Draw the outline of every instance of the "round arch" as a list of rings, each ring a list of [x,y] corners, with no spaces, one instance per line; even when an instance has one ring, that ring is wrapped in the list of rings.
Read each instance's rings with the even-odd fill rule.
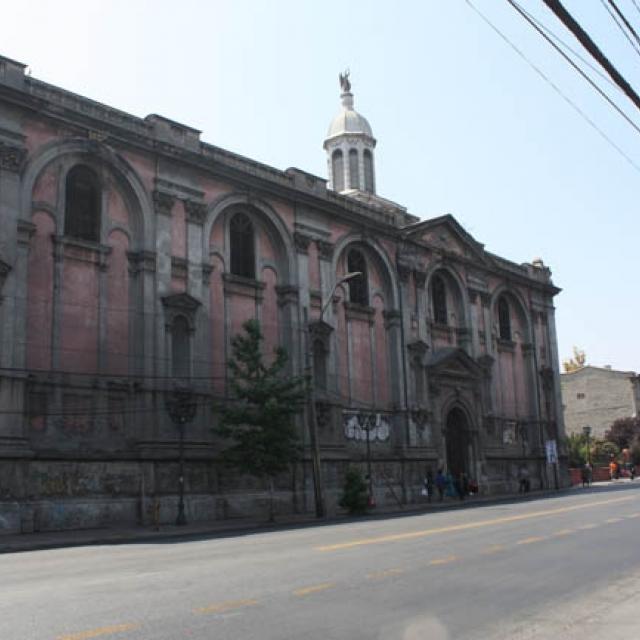
[[[383,283],[383,289],[382,293],[388,310],[394,310],[398,308],[398,291],[393,268],[390,260],[383,248],[374,240],[362,234],[353,233],[343,237],[335,244],[332,265],[332,274],[336,274],[339,261],[343,259],[349,249],[352,247],[360,249],[370,258],[378,269],[382,277]],[[376,294],[376,290],[372,290],[369,295],[372,297]]]
[[[22,219],[27,220],[31,219],[33,204],[40,205],[32,202],[33,190],[37,179],[52,162],[62,159],[74,161],[92,166],[101,166],[107,170],[121,189],[128,208],[133,214],[133,232],[135,248],[154,251],[152,204],[148,193],[137,173],[128,163],[112,149],[95,141],[80,139],[61,141],[53,141],[44,145],[29,159],[24,169],[20,198],[20,210]],[[67,162],[67,170],[59,177],[63,184],[66,180],[66,173],[71,167],[71,163]]]
[[[495,322],[497,311],[497,305],[500,298],[504,296],[518,315],[522,323],[525,333],[524,342],[532,342],[532,330],[531,317],[526,305],[521,295],[515,290],[507,285],[500,285],[492,292],[490,310],[492,323]]]
[[[246,194],[236,193],[230,193],[219,198],[209,205],[206,219],[203,228],[203,255],[210,256],[210,238],[214,226],[222,215],[226,233],[230,218],[237,212],[245,212],[261,228],[265,231],[272,243],[277,255],[277,274],[283,284],[295,284],[295,280],[297,271],[295,267],[295,253],[291,234],[283,221],[276,211],[267,203],[259,199],[253,198]],[[215,254],[222,258],[227,270],[229,266],[229,246],[224,246],[222,254],[217,250]],[[273,263],[267,264],[273,268]]]
[[[461,328],[470,326],[469,307],[469,301],[466,287],[461,277],[454,268],[440,261],[430,265],[427,271],[425,283],[426,291],[430,292],[434,275],[443,275],[446,281],[453,285],[459,299],[459,310],[462,315],[459,325]],[[429,305],[431,303],[429,295]]]

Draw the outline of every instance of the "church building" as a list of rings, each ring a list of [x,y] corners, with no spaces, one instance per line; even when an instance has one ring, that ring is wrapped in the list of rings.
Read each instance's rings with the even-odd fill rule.
[[[287,348],[292,373],[314,372],[313,401],[298,421],[303,457],[276,481],[277,513],[314,512],[314,478],[320,478],[327,513],[336,514],[347,468],[371,469],[372,502],[388,506],[420,503],[424,475],[442,468],[456,476],[464,472],[486,496],[515,490],[525,468],[534,489],[566,485],[566,458],[549,465],[544,445],[564,437],[553,300],[558,291],[541,259],[521,265],[490,253],[450,215],[424,220],[377,194],[382,181],[375,171],[376,140],[369,122],[356,111],[348,73],[341,76],[341,103],[324,139],[328,179],[294,168],[279,170],[201,141],[199,131],[155,114],[139,118],[30,77],[21,62],[0,58],[0,533],[174,521],[181,485],[188,521],[223,519],[264,513],[268,495],[261,482],[231,472],[220,463],[221,442],[213,430],[219,405],[227,397],[231,340],[249,317],[259,319],[269,353],[277,344]],[[169,402],[178,381],[192,397],[194,414],[183,427],[183,447]]]

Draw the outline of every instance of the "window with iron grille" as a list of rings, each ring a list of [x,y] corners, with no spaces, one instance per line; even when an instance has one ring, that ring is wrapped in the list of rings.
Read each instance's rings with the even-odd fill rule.
[[[432,278],[431,291],[434,319],[435,323],[444,325],[448,324],[448,315],[446,293],[446,286],[442,276],[436,275]]]
[[[347,269],[349,273],[360,272],[360,276],[353,278],[348,281],[349,289],[349,296],[350,302],[365,306],[369,305],[368,279],[367,266],[365,258],[362,252],[356,249],[349,250],[347,261]]]
[[[64,231],[66,236],[92,242],[98,242],[100,238],[100,192],[98,176],[90,167],[79,165],[72,168],[67,175],[66,182],[66,198]]]
[[[498,302],[498,310],[499,332],[500,339],[509,341],[512,340],[510,309],[507,299],[503,295]]]
[[[240,213],[236,213],[232,218],[230,224],[230,268],[232,274],[248,278],[255,279],[255,255],[254,232],[253,224],[247,215]]]

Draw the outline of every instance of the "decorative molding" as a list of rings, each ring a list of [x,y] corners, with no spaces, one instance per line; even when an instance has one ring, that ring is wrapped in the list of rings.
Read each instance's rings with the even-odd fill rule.
[[[169,330],[172,327],[176,316],[182,316],[186,318],[189,325],[190,332],[195,332],[195,315],[198,309],[201,305],[200,301],[189,294],[184,292],[166,295],[161,298],[164,309],[165,307],[166,321],[166,325]]]
[[[297,286],[291,285],[280,285],[275,288],[277,293],[278,303],[279,306],[284,306],[290,304],[297,304],[299,297],[299,290]]]
[[[27,150],[21,147],[10,145],[0,142],[0,169],[15,173],[19,173],[23,167],[27,154]]]
[[[148,272],[152,273],[156,271],[156,253],[149,251],[138,251],[134,252],[128,251],[127,255],[129,262],[130,273],[134,275],[140,272]]]
[[[169,194],[174,195],[179,198],[187,199],[200,200],[205,196],[204,192],[175,182],[164,178],[155,178],[154,182],[157,189]]]
[[[24,220],[20,219],[17,223],[17,240],[19,245],[25,246],[29,245],[32,237],[35,233],[36,229],[36,225],[31,222]]]
[[[412,266],[410,263],[402,261],[397,261],[396,267],[399,279],[404,283],[408,282],[408,280],[412,270]]]
[[[428,344],[422,340],[419,339],[407,344],[407,349],[409,352],[411,361],[418,367],[422,367],[426,366],[426,357],[429,350]]]
[[[181,257],[175,256],[171,256],[171,278],[187,279],[188,275],[188,270],[189,264],[187,259]]]
[[[375,320],[375,308],[346,301],[344,303],[346,321],[355,320],[365,321],[373,324]]]
[[[521,346],[521,350],[523,354],[529,356],[529,355],[533,355],[534,351],[534,345],[531,343],[522,343]]]
[[[298,252],[303,254],[307,254],[309,246],[312,240],[311,236],[305,234],[295,230],[293,237],[295,246]]]
[[[153,199],[155,210],[157,214],[171,216],[173,206],[175,202],[175,197],[172,195],[157,189],[153,191]]]
[[[414,276],[416,284],[416,286],[422,288],[426,285],[426,279],[427,275],[425,271],[417,269],[415,270],[414,271]]]
[[[516,344],[513,340],[506,340],[501,338],[497,338],[496,342],[498,351],[503,352],[514,352]]]
[[[184,199],[183,202],[186,213],[187,221],[193,223],[202,225],[206,218],[207,212],[207,208],[205,204],[191,199]]]
[[[211,264],[207,263],[202,263],[202,280],[203,284],[207,286],[210,284],[211,277],[212,271],[213,273],[214,268]]]
[[[402,316],[400,311],[396,310],[383,310],[383,316],[385,323],[385,329],[398,328],[401,326]]]
[[[98,269],[105,271],[107,268],[107,258],[112,253],[112,248],[108,246],[79,239],[63,236],[52,236],[54,247],[54,260],[59,261],[68,259],[95,265]]]
[[[320,340],[326,353],[330,352],[330,339],[331,333],[335,330],[332,326],[325,322],[320,320],[309,322],[309,332],[311,340],[311,344],[317,340]]]
[[[328,241],[322,240],[316,240],[316,244],[318,251],[320,259],[330,261],[333,259],[334,249],[334,244]]]
[[[222,275],[224,286],[224,291],[225,295],[238,295],[253,298],[260,301],[264,298],[264,290],[267,285],[263,282],[229,273],[223,273]]]

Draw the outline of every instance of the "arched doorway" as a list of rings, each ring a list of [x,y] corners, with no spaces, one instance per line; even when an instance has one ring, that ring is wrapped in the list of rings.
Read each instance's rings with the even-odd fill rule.
[[[449,411],[446,420],[446,445],[447,467],[449,472],[456,478],[461,472],[469,473],[468,449],[469,441],[469,427],[466,415],[462,409],[455,407]]]

